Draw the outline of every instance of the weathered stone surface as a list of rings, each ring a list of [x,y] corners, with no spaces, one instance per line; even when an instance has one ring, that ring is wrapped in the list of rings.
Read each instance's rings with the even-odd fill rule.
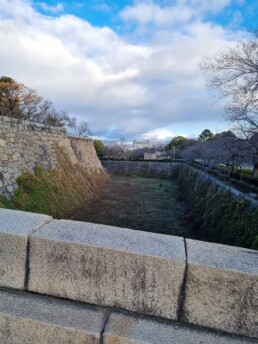
[[[191,240],[187,240],[188,270],[187,275],[186,292],[183,319],[184,321],[202,326],[205,326],[233,333],[246,335],[252,337],[258,337],[258,252],[245,249]]]
[[[26,258],[28,235],[44,224],[50,221],[51,217],[44,215],[28,213],[24,212],[5,209],[0,209],[0,286],[20,289],[24,289],[25,278]]]
[[[209,331],[205,331],[174,324],[167,324],[142,318],[124,315],[117,313],[112,313],[104,333],[104,344],[245,344],[256,343],[252,340],[233,337],[220,334]]]
[[[23,171],[33,172],[36,165],[40,164],[44,169],[55,168],[58,166],[58,158],[56,150],[57,145],[63,147],[64,151],[70,158],[73,164],[79,163],[87,168],[91,172],[92,170],[101,172],[103,169],[98,158],[91,139],[74,136],[68,136],[65,129],[62,127],[45,125],[33,122],[0,116],[0,179],[1,183],[0,188],[0,195],[10,196],[17,186],[16,179]],[[81,158],[80,160],[76,157],[78,154]]]
[[[67,301],[56,300],[51,298],[32,295],[21,292],[14,292],[0,291],[0,343],[7,344],[95,344],[99,343],[101,332],[107,318],[107,312],[99,309],[90,308]]]
[[[41,293],[63,297],[95,304],[122,308],[146,314],[151,314],[171,319],[177,319],[178,307],[180,292],[183,280],[185,265],[185,258],[184,243],[182,238],[167,236],[87,223],[60,220],[51,222],[31,236],[30,241],[31,260],[29,290]]]

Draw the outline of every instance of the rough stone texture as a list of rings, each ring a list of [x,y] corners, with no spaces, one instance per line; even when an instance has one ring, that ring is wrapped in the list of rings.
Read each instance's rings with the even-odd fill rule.
[[[30,246],[31,258],[29,290],[41,293],[73,299],[95,304],[121,308],[146,314],[150,314],[171,319],[177,319],[179,298],[185,269],[185,258],[184,243],[182,238],[142,232],[94,224],[61,220],[52,222],[45,226],[30,237]]]
[[[102,167],[97,156],[91,139],[74,136],[68,136],[65,129],[61,127],[51,126],[18,119],[0,116],[0,194],[9,198],[17,186],[16,181],[17,177],[24,171],[33,172],[36,164],[40,164],[44,168],[55,168],[58,164],[58,158],[56,154],[56,146],[62,147],[74,164],[78,163],[82,164],[91,170],[98,171],[102,170]],[[77,156],[82,156],[79,162]]]
[[[167,324],[138,317],[129,316],[117,313],[112,313],[107,324],[104,335],[104,344],[246,344],[255,343],[256,341],[228,336],[209,331],[209,332],[174,324]]]
[[[4,209],[0,209],[0,286],[5,287],[20,289],[24,288],[25,279],[26,257],[28,236],[39,227],[51,220],[51,217],[44,215],[35,214],[18,211]]]
[[[241,248],[227,246],[191,240],[187,240],[188,270],[187,274],[185,302],[184,307],[183,320],[190,323],[213,328],[229,332],[248,336],[258,338],[258,252]]]
[[[83,138],[79,136],[69,136],[71,146],[76,157],[79,162],[80,163],[87,168],[91,170],[94,166],[94,170],[99,171],[103,169],[102,165],[97,155],[93,144],[91,139]]]
[[[161,162],[157,161],[153,162],[141,161],[114,161],[102,160],[103,167],[107,169],[108,173],[116,175],[136,176],[151,177],[168,178],[174,176],[174,172],[177,167],[181,165],[181,163],[175,162]]]
[[[19,292],[0,291],[0,343],[7,344],[95,344],[99,344],[101,333],[108,315],[106,310],[90,308],[67,301],[61,301],[46,297],[42,297]]]

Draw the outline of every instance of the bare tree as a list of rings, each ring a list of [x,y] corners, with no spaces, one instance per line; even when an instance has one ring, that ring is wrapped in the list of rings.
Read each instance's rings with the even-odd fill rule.
[[[243,133],[247,135],[252,134],[258,130],[258,37],[256,33],[252,38],[241,42],[234,47],[221,52],[212,57],[205,57],[201,65],[201,69],[208,74],[208,87],[214,91],[219,92],[220,97],[228,99],[225,108],[227,118],[238,123]]]
[[[252,163],[252,153],[250,149],[250,143],[247,141],[241,140],[235,137],[218,137],[218,138],[211,140],[203,142],[199,142],[185,149],[182,154],[185,159],[190,160],[198,160],[214,168],[215,167],[222,163],[230,167],[229,172],[233,171],[237,168],[244,163]]]
[[[89,128],[89,124],[86,122],[85,121],[77,122],[77,118],[75,117],[70,118],[68,115],[66,118],[66,123],[67,127],[68,127],[75,130],[79,136],[86,136],[91,135],[91,132]]]
[[[257,141],[258,127],[258,33],[256,32],[249,36],[250,38],[239,43],[234,47],[221,52],[212,57],[205,57],[201,65],[201,69],[208,74],[208,87],[212,90],[218,93],[219,97],[228,99],[225,106],[225,117],[237,124],[239,139],[248,142],[249,148],[253,154],[252,159],[254,166],[254,173],[258,173],[258,145]]]

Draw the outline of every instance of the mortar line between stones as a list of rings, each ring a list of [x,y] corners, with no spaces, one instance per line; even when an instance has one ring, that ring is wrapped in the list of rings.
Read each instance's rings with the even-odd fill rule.
[[[185,257],[185,267],[183,280],[180,293],[178,309],[178,321],[181,322],[182,322],[183,318],[183,313],[185,301],[186,293],[187,278],[188,272],[188,260],[187,247],[186,238],[184,238]]]
[[[53,221],[53,220],[52,216],[51,218],[45,221],[39,226],[32,230],[31,234],[29,236],[33,234],[37,231],[39,230],[46,225],[52,221]]]
[[[44,223],[33,230],[32,232],[28,237],[27,241],[26,254],[25,271],[24,288],[25,291],[28,291],[29,281],[30,273],[30,235],[32,234],[36,232],[36,231],[40,229],[53,220],[51,217],[50,219],[45,221]]]
[[[25,274],[24,287],[25,291],[28,291],[29,278],[30,270],[30,239],[28,236],[27,242],[26,255],[25,270]]]
[[[110,310],[107,316],[107,318],[104,323],[103,326],[103,328],[100,334],[100,339],[99,343],[102,344],[104,344],[104,337],[105,331],[111,315],[112,311],[113,310]]]

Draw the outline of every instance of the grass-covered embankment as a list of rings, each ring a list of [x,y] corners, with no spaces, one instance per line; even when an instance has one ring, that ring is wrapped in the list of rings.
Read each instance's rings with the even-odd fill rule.
[[[245,200],[235,197],[228,191],[218,187],[215,183],[208,179],[203,179],[198,172],[186,166],[180,166],[178,169],[178,179],[181,195],[188,206],[189,221],[192,234],[196,239],[249,248],[258,249],[258,209]]]
[[[132,177],[113,176],[110,183],[106,184],[102,190],[102,197],[94,201],[73,215],[74,220],[84,221],[127,228],[144,231],[180,236],[188,236],[188,229],[185,225],[185,203],[177,200],[178,190],[178,186],[176,181],[168,179]]]
[[[74,212],[83,207],[92,200],[100,195],[100,186],[109,179],[105,173],[97,173],[91,172],[79,164],[73,165],[67,155],[59,149],[58,153],[59,161],[58,168],[46,171],[39,166],[35,168],[34,173],[23,173],[17,180],[18,187],[10,201],[2,197],[0,200],[0,207],[11,208],[31,212],[41,213],[50,215],[56,218],[69,218]]]

